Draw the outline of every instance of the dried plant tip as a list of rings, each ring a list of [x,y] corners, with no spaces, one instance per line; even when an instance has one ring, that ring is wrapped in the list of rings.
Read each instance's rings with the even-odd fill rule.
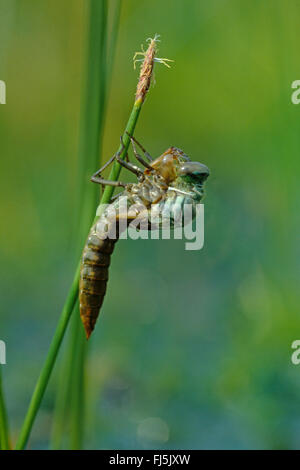
[[[141,49],[143,50],[140,52],[136,52],[133,59],[134,63],[134,68],[136,67],[136,63],[142,62],[140,73],[139,80],[136,93],[136,102],[144,102],[145,98],[150,86],[153,74],[154,62],[162,63],[168,67],[170,67],[167,62],[173,62],[172,60],[163,58],[159,58],[155,57],[157,50],[157,44],[159,41],[159,35],[155,35],[153,39],[150,38],[146,40],[150,43],[148,48],[145,52],[142,44]],[[142,58],[137,58],[138,56],[142,56]]]

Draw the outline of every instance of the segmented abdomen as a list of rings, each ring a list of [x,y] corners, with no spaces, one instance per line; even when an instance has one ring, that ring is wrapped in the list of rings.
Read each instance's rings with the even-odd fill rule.
[[[79,293],[80,310],[80,314],[86,333],[87,338],[89,338],[94,328],[96,322],[105,296],[111,255],[114,249],[117,239],[111,239],[107,238],[103,240],[97,237],[96,224],[91,229],[83,253],[81,265]]]

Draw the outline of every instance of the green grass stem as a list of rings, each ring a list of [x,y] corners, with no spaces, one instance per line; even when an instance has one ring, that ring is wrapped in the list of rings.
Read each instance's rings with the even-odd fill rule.
[[[40,406],[54,366],[57,356],[59,350],[65,333],[73,310],[78,297],[78,286],[80,271],[80,265],[78,265],[73,281],[60,317],[44,364],[33,393],[25,419],[18,439],[16,445],[16,450],[21,450],[25,448],[35,419]]]

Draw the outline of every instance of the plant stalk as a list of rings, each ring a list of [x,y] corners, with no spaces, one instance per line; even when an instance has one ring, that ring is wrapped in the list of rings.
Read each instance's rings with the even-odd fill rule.
[[[21,450],[25,448],[35,419],[45,392],[50,377],[65,333],[74,307],[78,297],[78,285],[80,273],[80,263],[76,270],[74,278],[64,306],[55,332],[46,358],[32,396],[26,416],[15,448],[17,450]]]

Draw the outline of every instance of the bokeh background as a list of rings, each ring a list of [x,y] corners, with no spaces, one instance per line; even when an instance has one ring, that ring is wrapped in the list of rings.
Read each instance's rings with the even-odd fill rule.
[[[184,241],[120,241],[113,256],[108,293],[99,322],[89,345],[86,374],[87,392],[85,448],[102,449],[187,448],[200,449],[299,449],[300,413],[300,368],[291,363],[291,341],[300,338],[299,296],[299,139],[300,107],[291,103],[291,83],[300,77],[299,46],[300,2],[273,0],[171,0],[123,0],[119,35],[105,123],[103,158],[108,159],[116,150],[133,102],[137,74],[132,65],[132,55],[150,35],[161,34],[160,56],[176,60],[171,69],[156,66],[156,78],[139,119],[136,135],[155,156],[173,144],[211,168],[205,203],[205,247],[200,251],[184,251]],[[77,229],[78,135],[87,20],[85,0],[0,0],[0,79],[7,83],[7,104],[0,107],[1,177],[1,202],[0,263],[1,267],[0,338],[7,343],[7,363],[2,369],[13,439],[17,437],[35,382],[44,360],[77,263],[76,238]],[[52,377],[30,439],[30,448],[47,448],[52,425],[55,396],[59,382],[59,363]]]

